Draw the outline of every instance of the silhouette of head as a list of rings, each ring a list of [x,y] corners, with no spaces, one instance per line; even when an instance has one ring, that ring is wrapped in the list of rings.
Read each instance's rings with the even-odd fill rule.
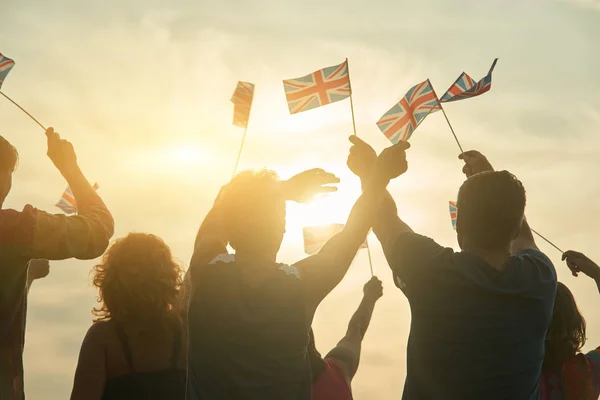
[[[562,283],[558,281],[556,296],[551,324],[546,334],[545,347],[545,354],[543,366],[543,370],[554,370],[558,369],[570,358],[579,352],[584,345],[586,340],[586,324],[585,320],[579,311],[574,298],[570,290]]]
[[[12,184],[12,175],[17,165],[18,159],[18,153],[15,147],[10,144],[4,137],[0,136],[0,207],[11,190]]]
[[[120,323],[142,326],[152,326],[156,328],[172,326],[169,322],[180,322],[180,305],[178,301],[178,295],[182,282],[182,269],[173,259],[170,249],[161,238],[151,234],[139,233],[131,233],[124,237],[116,240],[104,254],[100,264],[95,266],[93,272],[93,284],[99,291],[98,299],[100,306],[92,311],[98,320],[110,319]]]
[[[472,176],[465,181],[459,191],[457,205],[458,209],[456,226],[459,244],[463,248],[467,246],[487,251],[501,251],[511,244],[518,234],[523,220],[526,199],[525,190],[521,182],[513,175],[507,171],[495,171],[493,172],[483,172]]]
[[[280,180],[275,172],[266,170],[258,171],[245,171],[235,176],[220,194],[219,201],[223,214],[224,225],[229,243],[237,252],[242,251],[263,256],[275,257],[280,247],[285,232],[286,214],[286,205],[285,200],[280,191]]]

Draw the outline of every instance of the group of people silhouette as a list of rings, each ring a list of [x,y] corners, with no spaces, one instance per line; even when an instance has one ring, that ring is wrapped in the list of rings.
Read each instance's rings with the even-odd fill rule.
[[[596,400],[600,393],[600,348],[586,354],[580,352],[586,340],[585,322],[568,287],[558,282],[554,265],[537,247],[524,215],[526,199],[524,185],[508,171],[495,171],[485,157],[475,150],[461,153],[466,179],[458,191],[457,239],[461,249],[458,253],[414,232],[401,218],[386,185],[408,171],[406,141],[384,149],[379,155],[365,142],[352,135],[347,165],[362,181],[362,194],[353,206],[343,231],[331,238],[318,253],[290,265],[277,263],[277,255],[285,233],[286,201],[307,202],[317,194],[336,191],[337,176],[320,169],[307,170],[285,181],[269,170],[241,172],[222,188],[199,229],[187,273],[174,260],[168,245],[159,236],[134,232],[109,244],[115,230],[111,213],[80,170],[73,146],[51,128],[46,131],[49,158],[69,184],[78,206],[78,216],[52,215],[26,204],[22,211],[0,209],[0,400],[24,400],[23,367],[27,296],[33,281],[48,274],[49,260],[102,258],[93,270],[93,283],[99,293],[99,306],[92,311],[96,318],[82,342],[71,396],[72,400],[128,399],[249,400],[352,400],[351,382],[359,367],[361,345],[378,299],[383,295],[382,283],[375,276],[365,284],[363,297],[342,340],[324,357],[317,351],[311,327],[316,308],[342,280],[371,228],[381,243],[397,287],[406,295],[412,309],[403,399]],[[17,150],[0,135],[0,204],[8,196],[18,159]],[[589,275],[600,286],[600,267],[581,253],[569,251],[562,256],[573,275]]]

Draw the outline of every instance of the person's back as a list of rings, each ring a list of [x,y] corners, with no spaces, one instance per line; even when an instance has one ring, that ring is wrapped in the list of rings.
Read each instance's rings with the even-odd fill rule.
[[[490,164],[480,153],[471,151],[460,155],[466,164],[463,170],[468,177],[458,192],[456,231],[462,252],[456,253],[415,232],[398,217],[395,204],[390,195],[373,222],[373,230],[380,241],[398,287],[403,291],[410,303],[412,319],[407,351],[407,371],[403,399],[441,399],[532,400],[537,399],[544,349],[544,336],[550,322],[556,287],[556,272],[550,260],[538,250],[524,216],[525,191],[520,181],[506,171],[494,172]],[[349,158],[357,158],[354,172],[362,178],[368,176],[369,154],[368,144],[358,143]]]
[[[120,239],[108,249],[101,263],[94,268],[94,285],[99,288],[101,307],[94,309],[94,314],[100,318],[90,327],[82,345],[71,396],[71,400],[159,400],[166,399],[181,400],[185,398],[186,357],[187,347],[186,330],[182,320],[179,287],[181,283],[181,269],[173,260],[168,246],[157,236],[136,233]]]
[[[250,267],[236,262],[234,255],[225,255],[218,258],[203,270],[198,286],[191,300],[188,319],[190,338],[202,338],[190,342],[189,379],[194,381],[188,384],[192,391],[189,395],[191,399],[303,399],[310,398],[311,383],[310,366],[306,349],[308,341],[307,321],[300,277],[294,267],[277,264],[258,266],[267,271],[262,278],[250,284],[245,278],[244,270]]]
[[[438,254],[417,267],[421,270],[406,281],[406,286],[396,277],[397,283],[403,290],[411,305],[411,327],[407,353],[407,374],[405,390],[405,398],[486,399],[533,399],[537,394],[540,366],[544,351],[543,337],[547,329],[555,276],[551,268],[551,263],[541,252],[533,250],[523,252],[508,259],[505,270],[499,271],[477,256],[468,252],[455,253],[450,249],[443,249],[428,239],[416,235],[396,251],[408,258],[413,254]]]

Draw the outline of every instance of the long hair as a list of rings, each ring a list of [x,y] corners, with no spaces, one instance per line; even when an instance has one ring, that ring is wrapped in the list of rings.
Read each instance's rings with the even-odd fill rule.
[[[18,163],[18,153],[15,147],[10,144],[4,137],[0,136],[0,173],[8,172],[12,172],[15,170]]]
[[[543,370],[554,370],[558,369],[570,358],[577,354],[585,344],[586,340],[586,324],[585,320],[579,311],[574,298],[570,290],[562,283],[558,282],[556,297],[551,324],[547,332],[545,342],[545,355],[543,365]]]
[[[134,325],[142,329],[152,326],[154,330],[181,324],[181,306],[178,298],[182,280],[182,269],[173,259],[170,249],[161,238],[151,234],[137,233],[130,233],[126,237],[117,239],[103,255],[102,262],[93,268],[93,284],[99,291],[97,301],[101,304],[91,312],[97,317],[95,321],[110,320],[124,324]]]

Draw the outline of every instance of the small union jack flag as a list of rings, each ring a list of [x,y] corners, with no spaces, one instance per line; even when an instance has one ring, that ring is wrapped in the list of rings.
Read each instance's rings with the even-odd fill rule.
[[[334,236],[341,232],[344,228],[344,224],[335,223],[326,225],[311,227],[303,227],[304,249],[306,254],[312,255],[317,254],[326,243]],[[360,249],[367,248],[367,238],[360,247]]]
[[[400,101],[384,114],[376,124],[382,132],[394,145],[400,141],[407,141],[411,136],[413,132],[422,120],[431,113],[441,109],[439,102],[429,80],[427,80],[412,87]]]
[[[457,79],[442,97],[440,102],[447,102],[465,99],[477,96],[483,94],[491,89],[492,73],[498,60],[499,59],[495,59],[487,75],[477,82],[476,82],[464,72]]]
[[[239,127],[246,128],[249,120],[251,106],[253,101],[254,85],[253,83],[239,81],[233,94],[231,100],[234,105],[234,111],[233,124]]]
[[[77,206],[76,201],[70,188],[71,187],[67,187],[67,188],[62,195],[59,201],[56,205],[59,208],[67,215],[73,215],[77,213]],[[94,190],[98,190],[99,186],[96,182],[93,186]]]
[[[285,93],[290,113],[293,114],[322,106],[348,98],[351,94],[350,80],[347,60],[341,64],[325,68],[303,77],[283,81]]]
[[[12,68],[15,64],[14,60],[11,59],[5,56],[0,53],[0,89],[2,86],[3,82]]]
[[[449,208],[452,225],[453,229],[457,230],[456,229],[457,213],[457,207],[456,202],[450,201],[449,204]]]

